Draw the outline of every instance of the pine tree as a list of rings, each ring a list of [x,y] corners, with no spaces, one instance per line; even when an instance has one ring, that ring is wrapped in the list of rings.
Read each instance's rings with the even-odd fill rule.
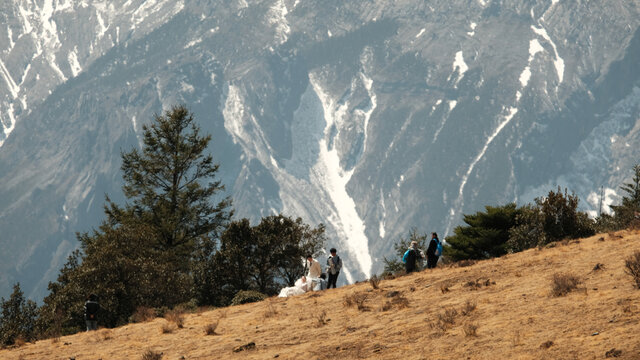
[[[157,236],[157,247],[164,250],[182,251],[190,252],[200,236],[217,237],[229,221],[231,200],[227,196],[216,204],[212,203],[213,197],[224,190],[224,186],[214,178],[220,166],[213,163],[212,156],[204,153],[211,139],[211,135],[201,136],[199,127],[195,124],[193,116],[184,106],[175,106],[163,116],[156,116],[153,124],[143,126],[143,151],[134,150],[122,154],[123,191],[129,202],[122,208],[107,199],[106,213],[111,223],[119,223],[128,217],[152,227]]]
[[[467,226],[459,226],[454,229],[454,234],[446,239],[448,246],[444,250],[444,254],[449,257],[454,261],[466,259],[483,259],[500,256],[506,254],[508,246],[507,242],[509,238],[509,231],[516,223],[516,218],[519,212],[514,202],[503,206],[494,207],[490,206],[485,206],[486,212],[480,212],[470,215],[464,215],[463,219]]]
[[[100,326],[116,326],[127,322],[130,315],[140,306],[156,307],[177,305],[192,299],[196,274],[193,270],[200,255],[211,259],[216,248],[215,243],[231,217],[230,198],[224,198],[216,203],[214,199],[225,188],[215,177],[219,168],[205,151],[212,136],[202,136],[190,112],[183,106],[177,106],[166,112],[164,116],[156,116],[152,124],[143,126],[144,138],[142,150],[134,150],[122,154],[123,191],[127,201],[123,206],[113,203],[107,196],[105,208],[106,218],[99,228],[90,233],[78,234],[81,250],[62,270],[58,281],[50,284],[50,294],[44,299],[42,327],[43,333],[68,333],[83,328],[82,307],[88,293],[98,294],[103,311],[98,319]],[[210,245],[206,254],[199,253],[205,243]]]
[[[630,183],[625,183],[619,188],[627,194],[627,196],[623,196],[621,205],[615,206],[611,206],[615,214],[614,218],[620,227],[626,227],[637,217],[640,212],[640,165],[636,164],[633,169],[634,170],[634,174]]]
[[[12,345],[19,339],[26,341],[32,341],[35,337],[35,328],[37,313],[37,305],[31,300],[26,300],[22,291],[19,282],[13,286],[13,291],[8,300],[0,297],[0,306],[1,310],[0,319],[0,345]]]

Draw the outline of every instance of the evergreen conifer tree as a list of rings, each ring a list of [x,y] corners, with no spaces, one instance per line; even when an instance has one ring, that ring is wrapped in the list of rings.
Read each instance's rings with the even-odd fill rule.
[[[122,155],[123,191],[129,202],[121,207],[107,199],[106,212],[110,223],[115,224],[123,222],[127,218],[151,226],[157,235],[157,247],[166,250],[190,252],[200,236],[210,236],[217,237],[227,224],[231,216],[229,209],[232,201],[227,197],[214,204],[213,197],[223,190],[224,186],[215,177],[219,167],[205,151],[211,139],[211,135],[201,136],[199,127],[195,124],[193,116],[185,106],[176,106],[161,116],[156,115],[153,124],[143,126],[143,147],[141,151],[135,149]]]
[[[81,243],[81,252],[72,257],[62,270],[57,282],[49,284],[50,293],[43,301],[41,328],[42,333],[69,333],[82,329],[82,306],[88,294],[96,293],[104,310],[97,321],[104,326],[115,326],[127,322],[130,315],[140,306],[157,307],[166,306],[171,307],[190,300],[194,296],[195,262],[203,258],[211,259],[216,248],[215,243],[231,217],[230,198],[214,199],[225,188],[215,177],[218,167],[206,151],[211,136],[202,136],[190,112],[183,106],[176,106],[161,116],[155,116],[154,122],[144,126],[143,149],[122,153],[123,191],[127,201],[123,206],[114,203],[107,196],[105,208],[106,218],[99,228],[91,233],[79,234],[78,238]],[[208,253],[200,253],[204,248]]]
[[[0,317],[0,345],[12,345],[19,339],[26,341],[32,341],[35,337],[35,328],[37,313],[37,305],[31,300],[26,300],[18,282],[13,286],[13,291],[8,300],[0,297],[0,306],[1,310]]]
[[[634,174],[630,183],[626,183],[619,188],[628,195],[623,196],[621,205],[611,206],[615,214],[614,218],[620,227],[626,227],[633,221],[640,212],[640,164],[636,164],[633,169],[634,170]]]

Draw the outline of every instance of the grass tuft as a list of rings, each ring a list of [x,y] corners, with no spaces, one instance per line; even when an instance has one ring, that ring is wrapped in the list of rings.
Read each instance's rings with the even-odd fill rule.
[[[378,275],[373,275],[369,280],[369,282],[373,289],[379,289],[379,285],[381,280],[381,277],[376,276]]]
[[[566,273],[557,273],[553,275],[552,282],[552,295],[557,297],[563,296],[576,289],[581,282],[581,280],[576,276],[572,274]]]
[[[166,312],[164,318],[168,321],[174,323],[177,327],[178,328],[183,328],[184,326],[184,314],[180,311],[175,309],[170,311]]]
[[[633,279],[635,283],[636,288],[640,290],[640,251],[636,251],[634,254],[625,260],[625,272],[630,275]]]
[[[219,324],[219,320],[205,326],[205,334],[208,335],[217,335],[216,330]]]
[[[160,360],[162,359],[163,353],[148,349],[144,354],[143,353],[142,360]]]
[[[136,309],[136,310],[132,316],[131,314],[130,321],[131,322],[136,323],[140,323],[149,321],[153,320],[156,316],[154,309],[147,307],[141,306]]]

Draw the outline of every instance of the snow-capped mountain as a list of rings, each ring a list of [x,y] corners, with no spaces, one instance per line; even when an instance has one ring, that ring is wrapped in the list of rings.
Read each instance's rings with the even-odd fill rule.
[[[560,185],[579,194],[584,208],[596,213],[602,193],[607,205],[618,198],[617,190],[639,158],[640,75],[640,0],[560,1],[436,0],[432,1],[234,0],[216,2],[197,0],[6,0],[0,4],[0,250],[0,295],[6,297],[17,280],[32,298],[40,299],[71,250],[76,247],[75,232],[90,231],[103,217],[104,194],[121,201],[120,152],[139,145],[142,124],[174,104],[183,103],[191,108],[204,130],[214,135],[211,149],[238,216],[258,220],[261,216],[281,212],[328,226],[330,246],[336,246],[345,259],[347,280],[354,281],[380,271],[382,255],[390,256],[393,243],[413,227],[422,232],[450,233],[464,214],[512,201],[527,202]]]

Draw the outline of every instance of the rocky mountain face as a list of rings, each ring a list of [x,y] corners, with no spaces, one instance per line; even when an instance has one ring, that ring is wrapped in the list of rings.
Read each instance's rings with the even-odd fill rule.
[[[596,214],[604,198],[604,212],[619,196],[617,188],[629,176],[640,147],[640,0],[562,1],[435,0],[431,1],[235,0],[215,2],[199,0],[8,0],[0,3],[0,262],[0,295],[6,297],[17,280],[31,297],[39,300],[77,242],[74,233],[89,231],[101,221],[105,194],[121,202],[120,153],[140,144],[142,125],[174,104],[184,103],[193,111],[202,128],[213,135],[211,151],[221,166],[221,177],[234,201],[236,216],[257,219],[278,212],[327,225],[330,242],[345,259],[345,280],[355,281],[382,270],[382,256],[391,256],[393,243],[411,229],[448,235],[465,214],[512,201],[525,203],[560,185],[579,195],[584,209]]]

